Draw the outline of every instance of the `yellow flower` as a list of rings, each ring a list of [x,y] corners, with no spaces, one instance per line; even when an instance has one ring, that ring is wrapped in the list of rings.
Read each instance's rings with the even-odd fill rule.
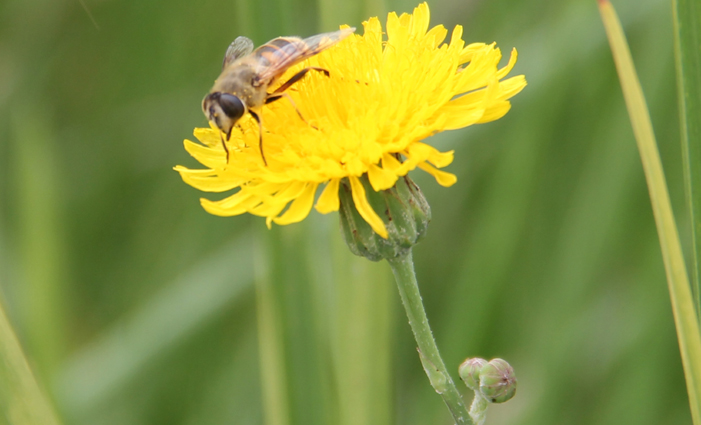
[[[314,206],[321,214],[339,210],[339,184],[344,178],[349,180],[355,208],[377,233],[386,239],[387,231],[381,219],[368,203],[360,177],[366,174],[373,190],[379,191],[391,188],[400,177],[417,167],[433,175],[439,184],[448,187],[457,181],[453,174],[438,170],[453,162],[453,151],[442,152],[420,141],[438,132],[496,120],[506,114],[510,107],[509,99],[526,87],[523,75],[504,79],[516,62],[515,49],[506,67],[498,69],[502,52],[492,44],[475,43],[464,46],[461,26],[456,26],[448,43],[443,43],[448,31],[441,25],[429,29],[429,7],[423,2],[410,14],[389,13],[387,21],[387,41],[383,42],[382,26],[376,17],[364,22],[364,35],[353,34],[335,46],[291,68],[278,81],[284,81],[302,68],[312,66],[330,70],[330,77],[311,72],[288,91],[306,121],[301,119],[290,102],[284,99],[266,106],[261,110],[266,167],[258,145],[258,124],[248,115],[234,129],[227,145],[230,152],[228,164],[217,127],[195,129],[194,134],[201,144],[185,140],[185,149],[207,168],[195,170],[180,166],[175,167],[185,182],[204,192],[239,191],[219,201],[201,199],[202,206],[211,214],[229,216],[249,213],[265,217],[268,227],[272,222],[282,225],[302,221]],[[325,185],[315,204],[316,193],[320,185]]]

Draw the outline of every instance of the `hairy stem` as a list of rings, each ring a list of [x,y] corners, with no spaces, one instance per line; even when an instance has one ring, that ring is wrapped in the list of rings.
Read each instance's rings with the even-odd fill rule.
[[[439,352],[431,331],[423,305],[414,270],[411,250],[406,255],[400,256],[388,261],[393,271],[407,316],[418,346],[420,357],[424,368],[434,389],[440,394],[457,424],[473,424],[462,398],[447,370]]]

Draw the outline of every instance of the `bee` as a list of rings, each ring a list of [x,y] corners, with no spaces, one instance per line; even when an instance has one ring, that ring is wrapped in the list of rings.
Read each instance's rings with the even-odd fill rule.
[[[268,93],[268,88],[290,67],[327,49],[354,32],[356,28],[348,28],[337,31],[319,34],[303,39],[296,37],[282,37],[276,38],[255,49],[250,39],[242,36],[235,39],[226,51],[220,76],[216,80],[212,88],[203,100],[202,105],[204,115],[222,131],[222,142],[228,164],[229,154],[223,135],[229,140],[234,126],[247,112],[257,121],[259,128],[259,142],[261,156],[265,165],[267,164],[263,150],[260,107],[285,97],[290,101],[302,120],[306,122],[290,96],[285,91],[311,71],[318,71],[330,77],[330,72],[324,68],[310,67],[302,69],[272,92]]]

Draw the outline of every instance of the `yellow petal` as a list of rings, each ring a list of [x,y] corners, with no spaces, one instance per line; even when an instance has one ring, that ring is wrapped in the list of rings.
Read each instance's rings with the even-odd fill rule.
[[[271,219],[275,217],[283,211],[287,205],[286,203],[261,203],[253,207],[248,209],[247,212],[251,214]]]
[[[482,101],[484,97],[483,89],[481,91],[468,94],[450,102],[436,111],[436,115],[442,115],[444,119],[444,130],[451,130],[465,127],[477,123],[481,118],[484,113],[484,109],[482,106]]]
[[[237,193],[220,201],[213,201],[203,198],[200,199],[201,205],[208,213],[219,216],[233,216],[242,214],[246,212],[251,208],[261,202],[260,200],[249,194],[241,192]]]
[[[434,148],[433,148],[429,157],[428,161],[437,167],[441,168],[451,164],[454,158],[454,152],[453,150],[446,152],[441,152]]]
[[[349,178],[351,185],[352,196],[356,209],[361,216],[372,228],[377,234],[386,239],[388,238],[388,233],[382,220],[372,208],[367,200],[364,187],[357,177],[351,176]]]
[[[511,104],[507,101],[503,101],[492,105],[485,111],[483,115],[476,123],[485,123],[493,121],[503,117],[511,108]]]
[[[192,156],[205,166],[211,168],[223,168],[226,164],[225,154],[223,149],[218,149],[214,147],[208,147],[191,141],[186,139],[184,143],[185,150]]]
[[[281,216],[272,220],[277,224],[284,225],[298,222],[307,217],[311,209],[318,184],[309,183],[300,195],[292,203],[286,212]]]
[[[371,37],[373,42],[377,43],[378,40],[381,41],[382,29],[380,21],[377,17],[370,17],[367,21],[363,22],[364,31],[363,38],[364,39]]]
[[[460,49],[462,54],[464,43],[463,39],[462,41],[463,27],[460,25],[456,25],[451,35],[451,39],[450,44],[451,48],[456,48]],[[460,56],[458,59],[458,65],[459,65],[465,62],[460,60]]]
[[[338,194],[340,179],[331,179],[328,183],[316,203],[315,208],[318,212],[324,214],[338,210],[340,206],[340,203]]]
[[[503,78],[511,71],[515,64],[517,60],[518,54],[516,49],[514,48],[511,53],[509,61],[506,66],[501,69],[497,72],[496,78],[499,79]]]
[[[387,170],[391,170],[394,174],[399,176],[404,175],[399,170],[403,170],[403,165],[393,154],[389,153],[385,153],[382,158],[382,162],[383,168]]]
[[[277,216],[287,205],[290,201],[299,197],[306,187],[306,182],[294,182],[283,186],[281,190],[274,194],[260,197],[263,202],[259,205],[249,210],[250,213],[261,216]]]
[[[508,99],[514,96],[520,92],[527,84],[524,75],[520,75],[508,79],[503,81],[499,83],[499,87],[501,92],[498,97],[499,99],[504,100]]]
[[[442,25],[437,25],[429,30],[426,34],[426,38],[432,39],[431,47],[435,48],[439,46],[445,39],[447,35],[447,29]]]
[[[374,164],[369,164],[367,173],[370,182],[372,186],[375,191],[379,191],[391,188],[397,180],[397,175]]]
[[[181,166],[174,167],[174,169],[179,172],[184,182],[197,189],[207,192],[222,192],[234,189],[244,183],[246,181],[239,179],[223,179],[219,178],[219,173],[213,170],[208,169],[202,170],[192,170]]]
[[[400,20],[398,16],[395,12],[389,12],[386,23],[386,32],[388,39],[388,41],[395,37],[400,27]]]
[[[453,174],[449,173],[439,170],[428,164],[426,162],[418,164],[418,167],[423,170],[432,175],[441,186],[447,187],[451,186],[457,182],[457,177]]]
[[[466,93],[486,86],[490,79],[494,78],[497,72],[497,66],[501,58],[501,51],[492,44],[475,52],[469,64],[457,74],[458,80],[454,89],[456,93]]]
[[[428,29],[430,18],[430,12],[427,4],[423,2],[414,9],[411,21],[411,32],[412,36],[419,37],[424,36]]]
[[[220,131],[210,122],[210,128],[195,128],[193,134],[201,143],[206,145],[210,147],[219,146],[221,143],[220,135]]]
[[[471,43],[463,48],[460,54],[459,59],[459,64],[463,64],[474,61],[475,54],[482,53],[486,50],[490,49],[491,47],[484,43]]]

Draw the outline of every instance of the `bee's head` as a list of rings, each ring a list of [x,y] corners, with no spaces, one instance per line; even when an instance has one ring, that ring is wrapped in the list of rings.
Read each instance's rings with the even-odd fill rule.
[[[246,111],[246,106],[240,98],[230,93],[215,92],[207,95],[204,99],[202,105],[204,113],[209,120],[215,123],[215,125],[227,135],[227,141],[229,138],[233,127]]]

